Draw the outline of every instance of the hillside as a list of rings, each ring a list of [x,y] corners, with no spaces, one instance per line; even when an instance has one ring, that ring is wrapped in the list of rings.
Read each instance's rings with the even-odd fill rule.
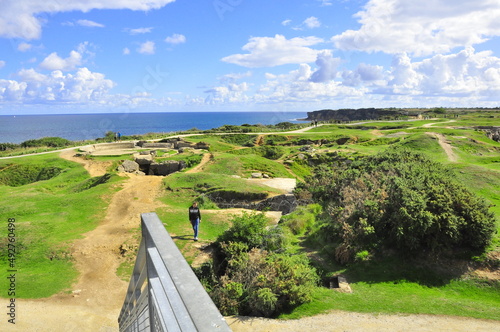
[[[289,178],[301,182],[311,174],[311,165],[321,164],[326,156],[341,155],[348,158],[372,154],[401,144],[457,170],[457,175],[473,191],[490,202],[498,221],[500,214],[500,186],[498,182],[500,145],[481,132],[473,130],[471,125],[492,125],[499,120],[500,114],[485,113],[459,117],[452,122],[448,119],[389,122],[353,123],[348,126],[323,125],[313,128],[275,132],[185,136],[186,141],[210,143],[210,151],[192,150],[177,154],[157,154],[159,159],[200,157],[199,162],[186,170],[164,177],[116,173],[116,167],[120,160],[131,159],[130,155],[116,155],[110,151],[107,156],[77,155],[75,150],[67,150],[59,155],[69,163],[61,165],[62,172],[53,178],[16,187],[0,186],[1,198],[9,197],[10,207],[1,214],[3,218],[16,218],[21,231],[18,236],[23,242],[25,257],[18,257],[23,269],[19,283],[19,308],[30,314],[29,320],[20,316],[18,328],[28,329],[43,326],[50,332],[63,326],[69,330],[75,327],[75,318],[86,323],[89,331],[114,331],[138,239],[139,213],[156,211],[188,261],[194,266],[198,266],[209,257],[209,246],[228,226],[231,215],[243,213],[243,209],[220,209],[208,200],[202,206],[204,217],[200,243],[190,242],[191,230],[186,221],[185,210],[192,200],[217,191],[230,189],[248,196],[258,193],[273,196],[289,191],[279,185],[267,186],[265,179],[249,180],[253,173],[263,173],[271,179]],[[343,268],[326,262],[324,268],[347,275],[355,294],[339,294],[326,289],[319,290],[311,304],[306,304],[282,318],[297,318],[314,315],[336,309],[346,311],[288,321],[277,321],[234,317],[228,319],[234,331],[264,331],[273,325],[273,330],[317,330],[324,329],[332,319],[345,322],[337,327],[356,326],[381,330],[388,325],[415,330],[449,328],[456,330],[490,330],[500,327],[497,317],[500,300],[494,295],[499,286],[500,274],[496,264],[500,261],[500,240],[498,232],[483,261],[478,263],[461,261],[449,262],[448,268],[453,270],[456,279],[448,280],[446,284],[423,287],[417,282],[379,277],[376,271],[361,279],[357,269],[369,267],[366,263]],[[33,277],[58,269],[68,269],[68,282],[55,283],[49,278],[38,281],[48,283],[46,293],[25,287]],[[0,161],[1,173],[6,174],[18,164],[60,163],[56,154],[51,155]],[[297,242],[295,250],[308,250],[311,257],[320,261],[326,259],[303,243]],[[83,219],[93,221],[73,228],[59,228],[65,221]],[[48,240],[48,247],[39,252],[35,249],[37,241],[30,232]],[[410,313],[475,317],[489,320],[427,316],[411,317]],[[270,225],[277,223],[282,214],[267,212]],[[74,207],[79,202],[78,195],[85,200],[94,200],[97,204]],[[393,292],[400,302],[393,308],[389,303],[395,299],[385,292]],[[47,307],[58,315],[41,315]],[[37,260],[41,266],[34,269],[28,262]],[[355,314],[347,311],[371,312],[376,314]],[[113,174],[109,181],[102,178],[107,174]],[[467,296],[469,292],[475,299],[473,304]],[[470,310],[466,312],[461,309],[466,303]],[[469,279],[478,280],[478,284],[468,283]],[[405,299],[404,293],[411,294],[411,300]],[[28,196],[33,205],[25,204]],[[54,231],[61,235],[51,238]],[[46,252],[54,252],[50,259]]]

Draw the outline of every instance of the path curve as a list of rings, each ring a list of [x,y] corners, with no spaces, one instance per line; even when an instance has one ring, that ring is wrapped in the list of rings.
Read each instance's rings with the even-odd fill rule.
[[[128,283],[118,278],[115,271],[123,260],[120,256],[120,246],[125,243],[134,242],[133,231],[140,226],[140,214],[154,211],[164,205],[156,199],[160,194],[163,177],[157,176],[142,176],[128,175],[127,179],[120,184],[121,189],[114,194],[106,211],[105,217],[95,229],[83,235],[82,239],[75,240],[70,248],[75,266],[79,273],[79,279],[72,287],[70,292],[61,293],[48,298],[36,300],[17,300],[19,316],[14,327],[3,319],[0,324],[0,331],[51,331],[99,332],[118,331],[117,319],[128,287]]]

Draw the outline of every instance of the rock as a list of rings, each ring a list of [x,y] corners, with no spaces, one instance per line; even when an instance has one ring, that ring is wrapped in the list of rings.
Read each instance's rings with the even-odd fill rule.
[[[353,292],[350,286],[347,282],[346,278],[342,276],[338,276],[338,281],[339,287],[335,289],[339,292],[344,293],[353,293]]]
[[[271,177],[267,174],[263,174],[262,177],[266,179],[269,179]]]
[[[140,165],[148,165],[152,163],[153,161],[153,156],[149,155],[151,154],[143,155],[136,155],[138,154],[134,155],[135,161],[137,163]]]
[[[209,150],[210,146],[208,143],[203,142],[199,142],[195,144],[195,148],[198,149],[202,149]]]
[[[117,168],[117,171],[120,172],[125,172],[125,167],[124,169],[123,165],[119,165]]]
[[[262,178],[262,173],[258,172],[254,173],[252,173],[251,176],[251,178]]]
[[[122,165],[123,168],[125,172],[127,172],[132,173],[139,170],[139,164],[136,162],[129,160],[125,160]]]

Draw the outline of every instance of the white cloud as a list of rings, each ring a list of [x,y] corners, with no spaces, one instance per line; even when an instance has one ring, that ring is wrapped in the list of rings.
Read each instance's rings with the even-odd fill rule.
[[[126,55],[130,54],[130,49],[128,48],[124,48],[123,50],[123,54]]]
[[[370,52],[377,51],[395,54],[405,52],[418,56],[422,56],[451,51],[454,47],[463,47],[481,43],[495,36],[500,36],[500,26],[497,21],[500,16],[500,2],[489,0],[435,0],[431,3],[424,1],[388,0],[370,0],[361,11],[355,14],[362,26],[357,30],[348,30],[339,35],[333,36],[332,40],[338,48],[345,50],[358,50]]]
[[[235,54],[223,58],[222,61],[235,64],[242,66],[251,68],[262,67],[270,67],[287,64],[309,63],[315,61],[317,55],[320,50],[312,49],[308,47],[323,42],[322,39],[315,37],[298,37],[288,40],[282,35],[277,34],[273,37],[252,37],[248,43],[242,47],[243,50],[251,52],[247,54]]]
[[[28,43],[20,43],[17,48],[19,51],[24,52],[25,52],[31,49],[32,47],[32,45]]]
[[[467,48],[459,52],[448,55],[437,55],[415,62],[407,53],[395,54],[391,65],[388,69],[381,66],[361,63],[354,70],[340,69],[340,59],[333,57],[330,52],[324,51],[317,55],[316,70],[306,63],[300,64],[296,69],[285,74],[265,73],[265,83],[254,87],[255,92],[249,90],[252,84],[246,82],[236,84],[232,77],[221,81],[221,86],[204,91],[210,95],[205,102],[211,104],[233,103],[281,105],[288,108],[349,107],[383,107],[409,105],[428,107],[439,105],[456,107],[485,105],[490,106],[498,106],[498,97],[500,93],[500,58],[493,56],[490,51],[477,52],[472,48]],[[246,75],[236,75],[234,79],[244,79]],[[236,89],[243,86],[246,89]]]
[[[312,16],[303,21],[303,23],[306,27],[311,29],[314,28],[319,28],[321,25],[321,23],[318,18]]]
[[[127,31],[132,35],[142,34],[149,33],[153,30],[153,27],[142,27],[144,28],[126,29],[124,30]]]
[[[0,60],[0,69],[4,67],[6,64],[6,62],[2,60]]]
[[[288,19],[283,21],[280,23],[284,26],[287,26],[291,24],[292,20]]]
[[[319,53],[317,57],[316,64],[318,68],[311,76],[310,80],[317,83],[322,82],[326,82],[335,79],[337,72],[337,67],[340,63],[340,58],[333,58],[332,53],[328,51],[324,51]]]
[[[143,43],[140,46],[137,50],[138,53],[144,54],[148,54],[150,55],[155,53],[155,43],[152,41],[147,41]]]
[[[81,19],[83,20],[78,20],[76,23],[81,26],[88,27],[98,27],[102,28],[105,27],[104,25],[93,21],[87,20]]]
[[[68,1],[54,0],[2,0],[2,9],[0,12],[0,36],[10,38],[14,38],[35,39],[40,37],[42,26],[40,14],[45,13],[53,13],[75,11],[87,12],[93,9],[126,9],[147,11],[153,9],[158,9],[176,0],[103,0],[99,1],[77,0]]]
[[[355,86],[363,84],[368,85],[380,81],[384,79],[383,67],[381,66],[371,65],[363,63],[360,63],[357,68],[353,71],[346,70],[342,74],[343,84],[349,86]]]
[[[79,68],[75,74],[64,74],[59,70],[55,70],[48,75],[42,74],[32,69],[24,69],[18,72],[19,81],[0,79],[0,100],[7,102],[40,103],[55,102],[61,102],[65,103],[70,102],[99,102],[106,99],[108,92],[115,84],[100,73],[94,73],[85,68]]]
[[[61,70],[65,71],[74,70],[77,66],[81,65],[82,59],[81,54],[75,51],[71,51],[69,57],[64,59],[58,56],[56,52],[52,53],[44,59],[40,65],[40,68],[47,70]]]
[[[184,43],[186,42],[186,38],[184,35],[180,34],[173,34],[172,36],[166,37],[164,41],[170,44],[179,44]]]
[[[226,86],[221,86],[215,87],[205,91],[204,92],[209,94],[205,100],[205,104],[214,105],[212,104],[231,103],[240,103],[245,102],[249,99],[244,93],[250,88],[246,82],[240,83],[242,84],[231,83]]]
[[[321,6],[331,6],[332,4],[331,0],[316,0],[320,2],[321,2]]]

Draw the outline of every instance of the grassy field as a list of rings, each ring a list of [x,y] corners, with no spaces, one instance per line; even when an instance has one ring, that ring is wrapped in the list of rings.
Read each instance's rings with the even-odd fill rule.
[[[275,193],[269,188],[257,185],[249,185],[245,179],[253,172],[262,172],[274,177],[296,177],[300,182],[311,172],[307,162],[299,158],[302,153],[316,160],[324,153],[339,153],[345,155],[368,155],[397,146],[403,146],[422,153],[454,169],[458,178],[472,191],[491,203],[491,210],[500,218],[500,143],[490,140],[481,132],[465,127],[480,125],[495,125],[500,117],[498,113],[481,113],[473,115],[462,115],[458,118],[392,122],[377,122],[347,125],[324,125],[302,134],[271,134],[264,136],[264,145],[278,147],[284,154],[276,159],[264,158],[267,151],[253,145],[259,135],[203,135],[186,138],[191,142],[209,142],[211,158],[202,173],[177,173],[164,179],[164,194],[160,199],[167,206],[156,211],[188,261],[192,263],[201,252],[191,245],[192,228],[186,218],[186,210],[194,199],[201,199],[203,220],[200,233],[203,244],[209,244],[227,229],[230,218],[203,196],[214,190],[230,190],[240,193]],[[46,297],[67,289],[77,276],[68,249],[71,242],[95,227],[104,214],[108,202],[122,178],[112,174],[105,182],[90,178],[82,166],[57,158],[56,153],[12,160],[0,160],[0,180],[17,175],[11,172],[24,165],[43,165],[31,171],[43,174],[42,168],[57,167],[59,173],[52,178],[18,186],[0,185],[0,196],[4,204],[0,213],[2,220],[16,218],[16,233],[20,250],[15,262],[19,267],[19,289],[26,290],[17,297],[24,298]],[[362,261],[346,266],[340,266],[317,255],[315,264],[323,275],[346,275],[354,294],[342,294],[320,286],[316,290],[312,301],[281,317],[289,319],[312,315],[334,309],[362,312],[393,313],[420,313],[463,316],[500,320],[500,282],[472,277],[456,266],[437,266],[431,269],[425,264],[418,266],[395,260]],[[430,132],[443,135],[457,157],[457,161],[453,163]],[[7,228],[1,230],[0,260],[6,261]],[[292,243],[296,252],[311,250],[301,240],[302,234],[297,234]],[[497,232],[489,251],[500,251],[500,221]],[[1,276],[0,289],[7,289],[7,279]],[[120,273],[125,277],[129,272],[130,266],[124,266]],[[99,157],[95,160],[115,160],[123,157]],[[302,151],[307,146],[313,147],[314,151]],[[313,217],[308,213],[308,222],[313,223]]]
[[[35,298],[46,297],[67,289],[77,276],[68,249],[72,241],[96,227],[98,222],[104,215],[108,203],[119,179],[113,175],[102,184],[96,185],[82,166],[58,158],[56,153],[46,155],[21,158],[15,160],[15,165],[43,165],[43,167],[57,167],[61,169],[61,173],[53,178],[16,187],[0,185],[0,196],[3,202],[0,218],[4,221],[15,217],[16,228],[15,232],[17,253],[15,264],[18,274],[17,284],[19,292],[15,295],[19,298]],[[14,161],[0,160],[0,173],[10,179],[17,175],[12,172]],[[7,225],[1,231],[0,259],[5,263],[8,256],[6,240]],[[0,278],[0,289],[7,290],[7,278]],[[1,273],[6,274],[6,268]],[[29,176],[25,172],[24,177]]]

